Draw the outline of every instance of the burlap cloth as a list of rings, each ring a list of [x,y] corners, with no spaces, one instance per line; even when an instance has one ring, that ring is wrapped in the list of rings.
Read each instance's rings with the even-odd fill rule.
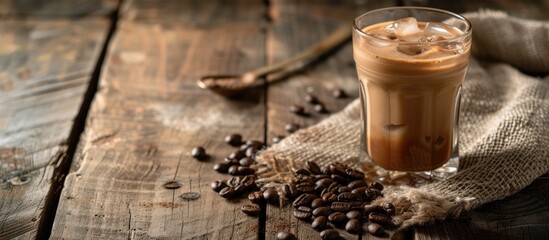
[[[502,199],[515,193],[527,186],[538,177],[549,171],[549,77],[539,78],[522,72],[549,73],[549,23],[520,19],[508,16],[502,12],[484,10],[463,15],[473,23],[473,54],[463,88],[460,122],[460,169],[458,174],[444,181],[429,184],[419,188],[391,186],[384,189],[384,198],[376,201],[393,202],[399,211],[392,221],[403,228],[428,223],[451,216],[457,216],[462,212],[495,200]],[[292,168],[298,169],[305,160],[313,160],[323,165],[342,160],[352,166],[357,166],[360,132],[359,103],[356,99],[342,111],[315,125],[297,132],[258,155],[258,159],[264,166],[260,173],[262,182],[279,183],[292,177]]]

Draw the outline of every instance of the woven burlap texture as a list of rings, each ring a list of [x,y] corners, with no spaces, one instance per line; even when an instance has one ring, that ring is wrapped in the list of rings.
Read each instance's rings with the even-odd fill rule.
[[[391,202],[397,206],[398,212],[392,221],[404,228],[414,225],[422,225],[451,216],[457,216],[462,212],[492,201],[505,198],[528,186],[533,180],[549,171],[549,77],[542,78],[534,77],[523,72],[549,73],[549,23],[515,18],[498,11],[483,10],[465,15],[473,24],[473,55],[464,84],[460,117],[460,170],[456,175],[444,181],[428,184],[419,188],[396,186],[386,188],[383,198],[376,201]],[[292,169],[299,169],[306,160],[313,160],[324,166],[336,161],[343,161],[353,167],[357,167],[360,132],[359,103],[357,99],[343,110],[314,126],[298,131],[260,154],[257,159],[266,167],[261,172],[261,182],[284,182],[293,177]]]

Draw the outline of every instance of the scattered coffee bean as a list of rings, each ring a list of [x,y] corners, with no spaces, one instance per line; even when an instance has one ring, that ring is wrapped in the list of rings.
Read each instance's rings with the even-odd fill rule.
[[[183,184],[177,181],[170,181],[163,184],[163,186],[164,188],[169,189],[179,189],[182,185]]]
[[[195,200],[201,197],[201,194],[198,192],[188,192],[181,194],[179,197],[185,200]]]
[[[332,229],[327,229],[320,232],[320,236],[322,240],[336,240],[340,238],[340,235],[336,230]]]
[[[334,180],[340,184],[347,184],[348,180],[345,178],[337,174],[332,174],[331,176],[332,177],[330,178]]]
[[[364,187],[368,186],[367,182],[363,180],[357,180],[350,182],[347,186],[353,189]]]
[[[233,165],[237,165],[239,164],[239,160],[233,159],[231,159],[227,157],[227,158],[224,159],[224,163],[228,165],[229,166]]]
[[[335,212],[346,212],[350,211],[351,207],[350,203],[346,202],[333,202],[331,205],[331,210]]]
[[[316,186],[321,186],[325,188],[329,187],[331,184],[335,182],[333,179],[329,178],[324,178],[317,180],[315,183]]]
[[[346,216],[344,213],[340,212],[334,212],[328,216],[328,220],[333,224],[336,225],[340,225],[344,224],[347,220]]]
[[[262,192],[260,191],[254,191],[248,195],[248,199],[253,203],[257,204],[261,204],[265,202],[265,199]]]
[[[244,177],[241,181],[241,183],[248,187],[253,187],[255,186],[255,182],[256,178],[255,175],[248,175]]]
[[[377,190],[382,191],[384,188],[382,184],[378,182],[373,182],[369,184],[369,187],[372,188],[379,189]]]
[[[251,165],[255,163],[255,160],[250,157],[245,157],[239,160],[239,164],[242,166],[246,166],[246,167]]]
[[[360,171],[355,169],[349,169],[351,168],[347,169],[346,168],[345,174],[350,178],[354,180],[361,180],[365,178],[365,174],[364,173]]]
[[[290,133],[293,133],[300,129],[300,125],[298,124],[290,123],[292,124],[288,124],[285,126],[285,130]]]
[[[231,178],[227,181],[227,185],[231,187],[235,187],[240,184],[240,183],[242,179],[240,176],[236,176]]]
[[[351,210],[356,210],[363,211],[363,208],[365,204],[366,206],[366,202],[362,202],[358,201],[360,202],[350,202],[351,208]]]
[[[301,169],[296,170],[295,173],[299,175],[311,175],[311,173],[306,169],[301,168]]]
[[[341,202],[348,202],[361,201],[362,199],[357,195],[350,192],[343,192],[338,195],[338,201]]]
[[[346,213],[346,217],[349,219],[355,219],[359,220],[362,219],[362,212],[357,210],[352,210]]]
[[[245,151],[246,150],[238,150],[234,152],[229,155],[228,158],[229,159],[239,160],[246,156]]]
[[[244,166],[238,166],[237,169],[237,174],[240,175],[250,175],[255,173],[255,170],[252,168]]]
[[[385,213],[385,210],[379,205],[364,205],[363,207],[363,211],[365,215],[369,215],[371,213]]]
[[[323,216],[328,217],[332,212],[329,207],[319,207],[315,209],[314,209],[312,213],[314,217]]]
[[[373,212],[368,215],[369,220],[373,223],[377,223],[380,224],[385,225],[389,223],[389,220],[388,216],[385,215],[380,213]]]
[[[345,166],[341,164],[330,164],[329,167],[330,173],[333,174],[343,176],[347,175],[346,174],[345,172],[346,170]]]
[[[242,136],[238,134],[232,134],[225,137],[225,142],[233,146],[240,146],[242,143]]]
[[[314,104],[313,108],[316,112],[321,113],[327,113],[328,111],[325,106],[321,103],[316,103],[318,104]]]
[[[311,207],[314,209],[321,207],[326,206],[326,205],[322,199],[323,198],[318,198],[314,199],[311,203]]]
[[[396,209],[394,205],[390,203],[382,203],[381,205],[387,214],[388,216],[392,216],[396,213]]]
[[[297,240],[297,237],[292,233],[284,231],[277,233],[277,240]]]
[[[235,165],[233,165],[229,167],[228,172],[229,174],[233,175],[242,175],[240,174],[239,174],[238,169],[241,166]]]
[[[250,157],[251,158],[255,157],[255,156],[258,151],[256,147],[255,146],[251,146],[247,148],[246,147],[245,153],[246,157]]]
[[[228,187],[227,183],[226,183],[222,181],[215,181],[210,184],[210,185],[213,191],[214,190],[216,192],[220,192],[223,188]]]
[[[319,103],[318,97],[317,99],[316,96],[310,94],[306,94],[308,95],[305,95],[305,101],[309,103],[314,104]]]
[[[368,225],[367,229],[369,233],[375,236],[381,236],[385,235],[385,230],[380,224],[374,223],[372,223]]]
[[[312,161],[307,161],[306,164],[307,169],[313,174],[317,175],[322,174],[320,167],[314,162]]]
[[[348,221],[345,226],[345,230],[349,233],[353,234],[357,234],[361,231],[362,225],[360,221],[356,219],[352,219]]]
[[[293,104],[295,105],[290,105],[289,110],[291,110],[289,111],[298,115],[305,115],[305,111],[303,106],[297,105]]]
[[[276,137],[275,135],[272,139],[273,144],[274,143],[279,143],[283,138],[284,140],[284,136],[278,135]]]
[[[250,216],[258,216],[260,212],[260,207],[258,205],[254,204],[246,204],[241,207],[241,210],[246,214]]]
[[[305,206],[300,206],[299,208],[295,209],[294,208],[293,214],[296,218],[306,220],[310,219],[312,215],[311,210],[311,209]]]
[[[299,192],[306,193],[312,193],[314,190],[314,185],[312,183],[308,182],[304,182],[302,183],[296,184],[296,187]]]
[[[232,187],[226,187],[222,189],[219,193],[220,196],[224,198],[228,198],[228,199],[233,197],[233,195],[234,197],[236,192],[235,189]]]
[[[275,189],[271,188],[269,188],[263,192],[263,196],[268,203],[274,204],[278,204],[279,202],[279,197],[278,193]]]
[[[220,173],[226,173],[228,172],[229,164],[224,162],[220,163],[216,163],[213,168],[216,171]]]
[[[328,192],[323,195],[322,196],[323,201],[328,204],[333,204],[333,202],[337,201],[337,194],[331,193],[333,192]]]
[[[381,196],[381,191],[375,188],[368,188],[365,192],[365,196],[368,200],[372,201]]]
[[[352,189],[346,186],[340,186],[336,188],[335,192],[339,194],[348,192],[352,191]]]
[[[346,92],[342,89],[338,88],[332,91],[332,95],[336,98],[346,98],[347,96]]]
[[[318,196],[311,194],[305,193],[296,198],[292,204],[292,206],[298,208],[296,207],[305,206],[310,206],[311,202]]]
[[[358,187],[360,188],[356,188],[351,191],[351,192],[364,198],[366,197],[366,189],[367,191],[368,187]]]
[[[193,157],[198,160],[205,160],[207,158],[206,149],[205,151],[204,147],[199,146],[192,149],[191,152],[192,157]]]
[[[258,148],[258,150],[263,148],[264,146],[263,142],[256,140],[249,140],[244,144],[246,144],[248,148],[249,147],[254,146],[257,150]]]
[[[328,221],[327,217],[323,216],[319,216],[314,219],[312,223],[312,228],[318,231],[320,231],[326,229],[328,222]]]
[[[341,184],[337,183],[339,182],[335,182],[331,184],[330,185],[327,189],[329,192],[333,192],[336,193],[338,188],[341,187]]]

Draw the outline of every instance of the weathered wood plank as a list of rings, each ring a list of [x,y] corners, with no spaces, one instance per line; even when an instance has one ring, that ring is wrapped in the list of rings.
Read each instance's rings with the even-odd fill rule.
[[[254,239],[258,237],[259,221],[240,212],[241,201],[226,201],[210,189],[209,185],[213,180],[230,178],[212,171],[212,166],[235,149],[223,142],[224,135],[240,132],[244,138],[264,140],[264,99],[261,91],[236,100],[229,100],[200,89],[195,84],[196,77],[203,74],[218,73],[236,73],[265,65],[265,37],[263,19],[259,17],[253,21],[241,21],[238,15],[217,22],[217,17],[233,13],[230,7],[239,0],[212,5],[198,1],[191,5],[181,4],[187,7],[187,11],[200,16],[200,11],[212,11],[216,13],[210,16],[212,24],[197,26],[192,18],[180,21],[176,25],[165,19],[172,19],[177,13],[158,5],[149,7],[148,2],[135,1],[124,6],[125,11],[136,13],[139,18],[130,18],[123,16],[113,40],[101,78],[100,89],[94,101],[84,134],[62,194],[52,235],[52,239],[81,239],[86,238],[115,239]],[[191,148],[203,145],[211,156],[210,160],[201,162],[190,157]],[[266,7],[259,1],[246,1],[246,14],[252,12],[254,16],[263,16]],[[183,192],[200,192],[201,196],[198,200],[184,200],[179,197]],[[183,184],[181,188],[172,190],[163,188],[163,184],[174,180]],[[154,12],[159,15],[149,16],[146,12]]]
[[[73,122],[80,110],[81,104],[109,27],[107,19],[94,18],[85,20],[69,21],[65,20],[49,21],[23,20],[6,20],[0,21],[0,95],[0,172],[0,239],[18,238],[25,239],[35,238],[39,222],[47,220],[48,216],[43,212],[52,183],[53,171],[64,157],[67,149],[67,142],[73,126]]]
[[[276,82],[268,87],[267,103],[268,113],[268,140],[277,135],[289,135],[285,130],[285,125],[289,123],[296,123],[304,127],[312,125],[330,115],[325,113],[316,113],[311,105],[305,102],[304,98],[307,93],[311,93],[324,103],[329,112],[337,112],[358,96],[358,87],[352,52],[352,44],[346,44],[334,54],[317,64],[301,71],[280,82]],[[346,2],[342,3],[330,1],[271,1],[270,14],[273,23],[268,35],[268,54],[270,63],[288,58],[304,50],[320,40],[342,24],[347,24],[350,32],[353,19],[357,16],[369,10],[393,5],[393,1],[378,1],[361,4]],[[277,232],[284,230],[296,233],[299,239],[319,239],[318,232],[312,229],[309,224],[298,220],[292,215],[293,208],[289,207],[280,208],[269,206],[267,210],[266,239],[275,239]],[[288,111],[288,107],[292,104],[298,104],[304,106],[310,115],[306,117],[298,116]],[[343,88],[350,95],[347,99],[337,99],[332,96],[332,89]],[[343,232],[348,239],[358,239],[358,237]]]
[[[74,18],[92,15],[101,16],[105,16],[113,12],[117,7],[119,0],[0,0],[0,18],[13,17],[66,18]]]

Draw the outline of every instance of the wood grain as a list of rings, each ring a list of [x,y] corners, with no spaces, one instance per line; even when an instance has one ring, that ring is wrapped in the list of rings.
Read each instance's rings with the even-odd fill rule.
[[[263,93],[259,91],[238,99],[228,100],[197,87],[194,82],[199,75],[214,73],[236,73],[265,65],[265,40],[263,18],[241,22],[238,14],[218,24],[196,27],[193,19],[182,20],[176,25],[165,19],[172,19],[176,13],[160,6],[144,6],[138,1],[124,4],[125,11],[136,13],[140,18],[122,17],[108,54],[100,84],[72,169],[65,183],[52,235],[54,239],[257,239],[260,224],[258,219],[246,216],[240,209],[241,201],[227,201],[211,190],[209,185],[213,180],[230,178],[212,171],[214,163],[220,161],[235,149],[222,141],[229,133],[241,133],[245,139],[263,140],[265,115]],[[200,15],[200,11],[212,10],[218,14],[210,16],[213,23],[218,16],[227,16],[232,3],[244,4],[238,0],[215,5],[215,10],[196,2],[187,11]],[[212,157],[207,161],[197,161],[190,156],[190,149],[201,144]],[[262,17],[265,6],[259,1],[246,1],[247,11]],[[198,192],[202,196],[196,200],[184,200],[179,197],[184,192]],[[178,189],[164,189],[163,184],[169,181],[179,181],[183,186]],[[139,13],[142,11],[159,13],[155,16]]]
[[[73,18],[79,18],[92,15],[95,16],[105,16],[113,12],[117,7],[119,0],[0,0],[0,18],[26,17],[41,18],[58,18],[62,19]]]
[[[312,125],[327,117],[329,113],[318,113],[314,111],[312,105],[308,104],[304,98],[307,93],[315,95],[326,107],[330,113],[337,112],[358,96],[358,89],[355,66],[352,56],[352,47],[350,42],[324,60],[288,76],[282,81],[276,82],[268,87],[267,102],[268,115],[267,122],[268,140],[277,135],[289,135],[285,130],[286,123],[296,123],[304,127]],[[363,4],[355,4],[348,2],[338,3],[331,1],[290,1],[278,0],[271,1],[269,14],[273,22],[269,31],[267,42],[269,61],[271,63],[288,58],[302,51],[320,40],[342,24],[348,25],[350,30],[355,17],[369,10],[392,5],[393,1],[385,1],[367,2]],[[310,223],[306,223],[298,220],[292,215],[292,206],[281,208],[269,206],[267,210],[266,239],[275,239],[276,233],[283,230],[294,232],[301,239],[319,239],[318,233],[310,227]],[[290,112],[288,108],[292,103],[304,106],[310,115],[306,117],[298,116]],[[332,89],[342,88],[348,93],[349,97],[344,99],[337,99],[332,96]],[[348,239],[357,239],[359,237],[340,231]],[[369,239],[368,235],[364,235],[363,239]]]
[[[39,222],[50,216],[44,215],[44,207],[52,181],[53,171],[64,157],[67,149],[67,143],[73,124],[74,119],[79,112],[82,101],[108,30],[108,23],[105,19],[96,18],[76,21],[57,20],[53,21],[21,20],[4,20],[0,21],[0,80],[0,157],[0,239],[18,238],[27,239],[35,237]]]

